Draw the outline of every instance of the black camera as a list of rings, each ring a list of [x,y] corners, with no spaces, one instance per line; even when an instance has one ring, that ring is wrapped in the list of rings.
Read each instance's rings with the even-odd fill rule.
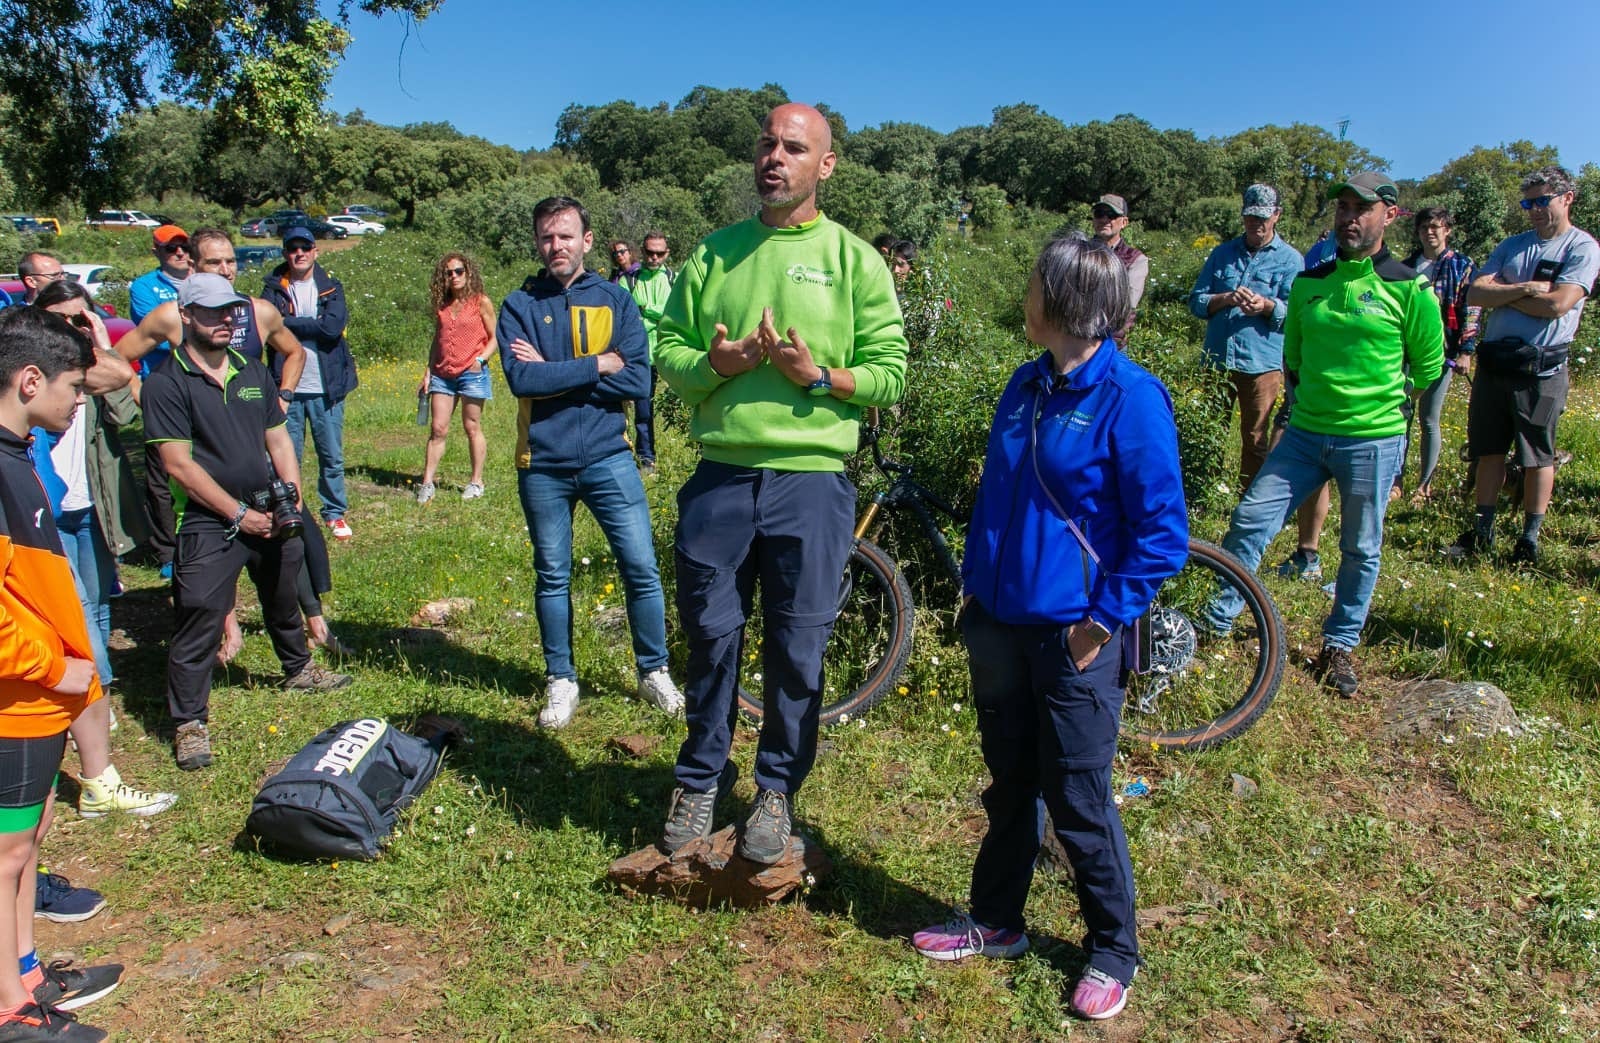
[[[248,506],[269,516],[272,526],[270,534],[271,538],[291,538],[301,536],[303,529],[303,522],[297,506],[298,490],[294,483],[290,483],[274,477],[266,489],[253,491]]]

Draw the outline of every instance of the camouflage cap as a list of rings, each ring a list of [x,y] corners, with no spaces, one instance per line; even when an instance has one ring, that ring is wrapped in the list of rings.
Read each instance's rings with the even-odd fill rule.
[[[1113,194],[1104,194],[1093,204],[1097,207],[1103,206],[1112,210],[1116,216],[1123,217],[1128,216],[1128,208],[1125,199],[1119,195]]]
[[[1260,183],[1250,185],[1243,193],[1242,215],[1263,218],[1271,218],[1279,209],[1279,201],[1277,192],[1272,186]]]

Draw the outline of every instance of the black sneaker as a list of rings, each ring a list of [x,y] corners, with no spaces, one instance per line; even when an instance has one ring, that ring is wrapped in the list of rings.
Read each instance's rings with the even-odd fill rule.
[[[1539,554],[1537,544],[1525,536],[1518,538],[1510,555],[1511,562],[1517,564],[1527,564],[1532,565],[1537,564]]]
[[[1445,556],[1451,561],[1462,561],[1475,557],[1480,554],[1487,555],[1492,552],[1492,542],[1483,540],[1474,529],[1467,529],[1455,541],[1444,549]]]
[[[58,874],[48,873],[41,870],[36,873],[36,894],[35,917],[58,923],[72,923],[84,921],[94,916],[106,907],[107,901],[100,892],[84,887],[74,887],[67,878]]]
[[[780,861],[787,851],[792,829],[789,801],[787,795],[770,789],[763,789],[758,792],[753,810],[746,822],[735,852],[749,861],[770,865]]]
[[[118,987],[125,968],[120,964],[105,964],[76,968],[72,967],[70,961],[55,961],[42,968],[46,979],[33,993],[34,999],[42,1008],[66,1011],[76,1010],[105,996]]]
[[[72,1014],[57,1010],[50,1010],[34,1003],[27,1004],[0,1023],[0,1043],[95,1043],[108,1039],[105,1031],[78,1023]]]
[[[1359,682],[1350,650],[1335,646],[1325,645],[1316,663],[1316,673],[1324,686],[1335,691],[1342,697],[1347,699],[1352,698],[1357,694]]]
[[[711,836],[714,812],[718,794],[717,787],[703,793],[691,792],[679,787],[673,790],[667,818],[658,847],[665,853],[670,856],[694,840]]]

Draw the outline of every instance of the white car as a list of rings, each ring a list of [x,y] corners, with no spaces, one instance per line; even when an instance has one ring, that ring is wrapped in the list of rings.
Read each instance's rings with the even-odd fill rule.
[[[356,215],[337,214],[326,217],[327,222],[345,228],[352,235],[364,235],[369,234],[380,235],[385,232],[384,224],[368,221]]]
[[[161,223],[138,210],[102,210],[86,217],[86,224],[92,228],[157,228]]]
[[[117,270],[113,265],[100,263],[92,264],[69,263],[61,265],[68,276],[85,287],[92,296],[97,296],[102,286]]]

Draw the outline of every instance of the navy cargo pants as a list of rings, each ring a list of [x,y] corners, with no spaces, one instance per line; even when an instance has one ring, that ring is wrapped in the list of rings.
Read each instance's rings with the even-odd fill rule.
[[[753,776],[758,787],[794,795],[814,765],[823,677],[823,654],[835,620],[840,586],[853,541],[855,488],[841,472],[779,472],[703,461],[678,494],[679,518],[676,533],[677,607],[690,649],[685,695],[688,734],[680,750],[675,773],[678,784],[690,792],[708,792],[715,784],[730,754],[746,623],[758,582],[762,591],[762,685],[765,705]]]

